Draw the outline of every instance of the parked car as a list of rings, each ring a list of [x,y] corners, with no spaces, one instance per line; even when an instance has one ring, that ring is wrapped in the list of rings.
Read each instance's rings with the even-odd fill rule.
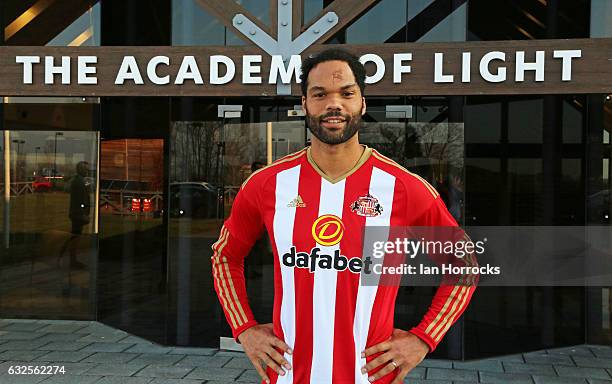
[[[170,216],[178,218],[182,217],[197,218],[214,218],[218,217],[219,207],[219,187],[207,182],[176,182],[170,184],[170,197],[169,202]]]
[[[32,183],[32,187],[35,193],[36,192],[47,192],[51,190],[53,186],[53,182],[46,177],[37,176]]]

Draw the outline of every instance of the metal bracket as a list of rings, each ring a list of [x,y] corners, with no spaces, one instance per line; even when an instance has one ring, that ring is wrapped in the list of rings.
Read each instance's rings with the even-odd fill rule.
[[[406,118],[412,118],[412,109],[413,109],[411,105],[388,105],[385,107],[386,117],[387,118],[401,119]]]
[[[305,113],[301,105],[294,105],[294,108],[290,110],[288,110],[288,117],[304,117],[305,115]]]
[[[223,118],[240,118],[241,116],[242,109],[242,105],[218,105],[218,117]]]
[[[329,12],[318,20],[309,28],[298,36],[294,41],[292,37],[292,0],[278,0],[277,40],[274,39],[250,20],[244,14],[237,14],[233,17],[232,22],[233,26],[255,44],[261,48],[270,55],[282,55],[284,63],[287,63],[292,55],[298,55],[338,24],[339,18],[335,12]],[[277,95],[291,95],[291,84],[287,84],[277,83]]]

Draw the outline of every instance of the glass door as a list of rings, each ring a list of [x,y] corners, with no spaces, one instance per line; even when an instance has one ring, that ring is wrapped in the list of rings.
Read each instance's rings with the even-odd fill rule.
[[[412,100],[409,108],[402,98],[369,99],[367,110],[359,135],[360,142],[373,148],[429,182],[439,192],[451,214],[461,226],[464,221],[464,191],[464,135],[462,122],[456,122],[450,110],[451,104],[448,98],[424,98]],[[429,305],[437,287],[400,287],[396,303],[395,322],[409,328],[418,324]],[[461,358],[461,336],[462,318],[449,331],[439,347],[434,353],[435,357],[452,358]]]
[[[241,185],[253,172],[279,158],[303,148],[307,142],[303,120],[278,119],[279,113],[288,116],[287,111],[275,106],[260,106],[256,113],[269,121],[249,122],[248,111],[228,117],[217,117],[217,105],[202,104],[194,113],[182,113],[181,118],[190,117],[194,120],[176,120],[171,125],[170,145],[169,240],[168,244],[171,323],[169,327],[178,345],[196,345],[219,346],[221,337],[222,347],[231,348],[231,331],[227,325],[213,287],[210,258],[212,254],[211,246],[218,238],[223,221],[228,217],[235,197]],[[262,322],[271,321],[273,300],[273,261],[269,240],[265,237],[256,243],[245,261],[245,273],[249,298],[256,317]],[[177,109],[185,109],[190,100],[177,101]],[[204,328],[200,324],[210,324]],[[271,109],[276,112],[267,113]]]
[[[0,213],[3,217],[2,240],[0,255],[0,317],[62,318],[68,315],[72,318],[93,319],[95,315],[95,279],[97,263],[97,208],[98,133],[90,131],[66,131],[2,130],[1,157],[3,203],[0,208]],[[21,105],[20,107],[34,112],[39,107]],[[8,120],[14,106],[7,106]]]
[[[101,141],[101,160],[99,209],[100,213],[100,254],[98,287],[99,291],[98,317],[102,322],[160,342],[160,325],[164,324],[166,308],[164,291],[166,278],[165,265],[165,235],[163,213],[164,207],[163,194],[163,163],[164,141],[160,139],[143,139],[125,138]]]

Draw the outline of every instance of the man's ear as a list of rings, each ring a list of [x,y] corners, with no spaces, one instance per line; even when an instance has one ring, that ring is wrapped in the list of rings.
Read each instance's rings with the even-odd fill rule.
[[[306,98],[307,97],[303,96],[301,97],[302,109],[306,114],[307,109],[306,106]]]
[[[363,116],[366,112],[366,102],[364,97],[362,97],[362,104],[361,115]]]

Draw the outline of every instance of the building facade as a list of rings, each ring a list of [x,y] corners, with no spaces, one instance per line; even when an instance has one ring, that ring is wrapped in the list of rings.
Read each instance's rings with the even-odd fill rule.
[[[310,134],[304,125],[299,96],[159,96],[145,94],[129,97],[5,96],[1,105],[3,189],[5,193],[0,261],[0,318],[94,319],[165,345],[216,346],[230,334],[212,285],[210,251],[240,185],[254,169],[308,145]],[[368,107],[359,139],[427,179],[439,191],[457,222],[466,226],[610,226],[612,99],[608,93],[486,95],[366,95]],[[376,45],[403,43],[510,41],[612,37],[612,4],[605,0],[385,0],[361,2],[334,0],[363,6],[350,22],[317,44]],[[5,46],[208,46],[239,47],[251,44],[234,29],[227,26],[217,8],[198,0],[133,1],[77,0],[51,2],[4,0],[0,6]],[[433,356],[466,359],[575,344],[612,342],[610,287],[524,287],[480,287],[463,317],[452,328]],[[267,240],[262,238],[247,259],[245,272],[251,305],[259,322],[272,320],[273,260]],[[427,287],[402,287],[396,309],[396,326],[409,328],[422,317],[435,290]],[[264,26],[277,25],[275,1],[245,0],[234,2]],[[335,3],[327,0],[294,0],[299,29]],[[72,205],[86,207],[76,213]],[[78,183],[84,192],[74,192]]]

